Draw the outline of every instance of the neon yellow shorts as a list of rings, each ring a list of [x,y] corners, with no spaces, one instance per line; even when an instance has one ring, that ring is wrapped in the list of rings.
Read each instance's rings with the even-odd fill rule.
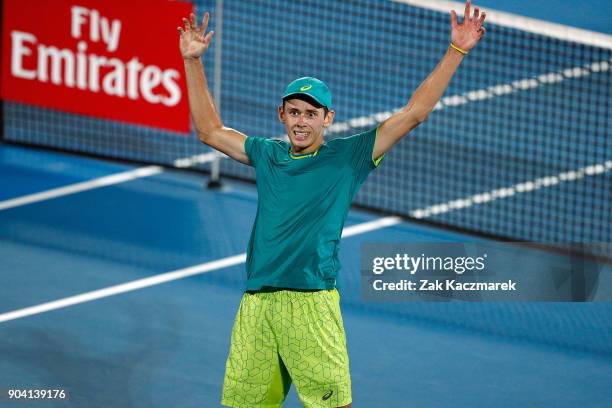
[[[295,385],[298,395],[305,407],[340,407],[351,403],[351,385],[345,335],[339,305],[339,293],[335,289],[314,292],[280,291],[250,294],[246,293],[242,298],[233,329],[223,388],[222,404],[235,408],[281,407],[292,381]]]

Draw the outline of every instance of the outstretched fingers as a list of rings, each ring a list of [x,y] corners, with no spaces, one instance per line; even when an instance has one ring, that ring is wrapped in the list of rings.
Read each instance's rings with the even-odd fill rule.
[[[203,34],[205,33],[208,25],[209,19],[209,13],[207,12],[205,12],[203,16],[202,23],[202,24],[199,30],[200,33]]]
[[[197,25],[197,18],[194,13],[191,13],[189,17],[190,17],[189,20],[191,30],[196,31],[198,30]]]
[[[191,31],[191,27],[190,22],[186,19],[188,18],[183,18],[182,20],[184,27],[184,29],[183,29],[185,33],[189,33]]]
[[[469,0],[467,0],[464,12],[464,17],[462,23],[464,25],[465,25],[469,22],[470,18],[470,13],[471,1]]]
[[[458,25],[457,19],[457,15],[455,11],[453,10],[451,10],[451,25],[453,29],[457,27]]]
[[[209,44],[211,41],[214,34],[214,31],[209,31],[204,38],[204,42],[205,44]]]
[[[483,25],[485,20],[486,14],[484,11],[481,15],[479,20],[478,23],[479,29]]]

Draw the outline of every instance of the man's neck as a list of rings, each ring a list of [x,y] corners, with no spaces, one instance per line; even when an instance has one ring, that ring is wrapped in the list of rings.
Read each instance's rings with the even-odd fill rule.
[[[295,155],[303,155],[313,153],[318,150],[323,143],[324,143],[324,139],[322,137],[321,139],[311,145],[300,150],[299,149],[299,148],[293,145],[291,145],[291,153]]]

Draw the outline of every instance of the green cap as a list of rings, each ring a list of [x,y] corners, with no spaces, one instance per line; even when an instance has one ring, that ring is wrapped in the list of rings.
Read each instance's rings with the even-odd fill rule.
[[[321,105],[325,107],[329,110],[331,109],[331,92],[324,82],[316,78],[310,77],[302,77],[291,82],[287,87],[283,96],[283,100],[291,96],[300,94],[309,96]]]

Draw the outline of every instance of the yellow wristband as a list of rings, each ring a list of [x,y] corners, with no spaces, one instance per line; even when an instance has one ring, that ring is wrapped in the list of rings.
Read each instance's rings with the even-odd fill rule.
[[[455,49],[455,50],[464,55],[467,55],[468,53],[469,52],[458,47],[451,42],[450,44],[451,48]]]

